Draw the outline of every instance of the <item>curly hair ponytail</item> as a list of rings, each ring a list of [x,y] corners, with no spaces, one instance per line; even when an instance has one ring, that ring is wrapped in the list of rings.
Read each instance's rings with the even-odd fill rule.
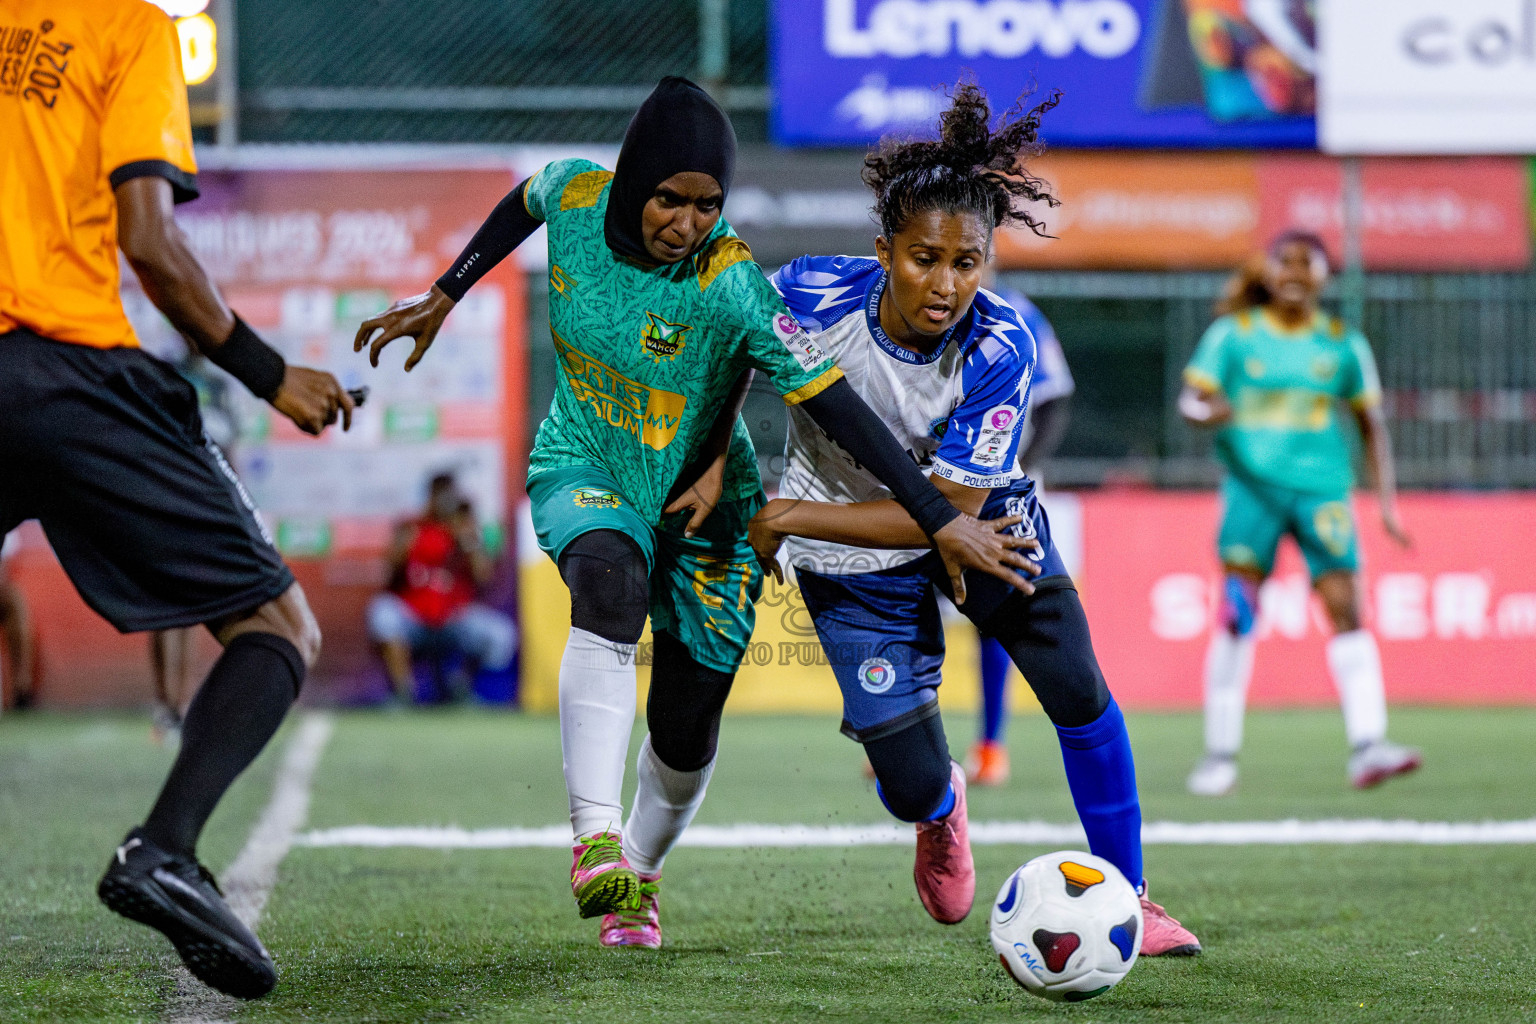
[[[885,140],[864,159],[863,181],[875,192],[875,207],[884,235],[890,239],[914,214],[927,210],[975,212],[991,230],[1004,225],[1022,225],[1041,237],[1049,237],[1044,224],[1029,211],[1028,204],[1041,201],[1053,207],[1060,203],[1044,181],[1029,174],[1023,162],[1045,150],[1038,136],[1041,117],[1060,101],[1058,91],[1025,113],[1021,103],[1004,115],[995,130],[991,125],[990,109],[986,96],[974,82],[963,82],[955,88],[950,108],[942,115],[938,140]]]

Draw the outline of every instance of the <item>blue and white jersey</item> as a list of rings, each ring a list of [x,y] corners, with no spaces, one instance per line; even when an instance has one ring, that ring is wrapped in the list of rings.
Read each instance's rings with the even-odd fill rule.
[[[1068,366],[1062,345],[1052,325],[1039,308],[1021,292],[1014,289],[1000,289],[999,294],[1014,310],[1035,339],[1037,354],[1030,394],[1031,413],[1045,403],[1072,395],[1075,390],[1075,381]],[[1034,433],[1032,415],[1027,417],[1022,428],[1020,450],[1027,448]]]
[[[931,354],[921,355],[896,345],[879,325],[878,308],[888,279],[874,258],[805,256],[780,269],[771,279],[797,320],[833,358],[851,384],[925,472],[975,488],[1004,487],[1023,474],[1015,464],[1035,363],[1035,341],[1014,310],[993,292],[978,291],[972,307]],[[841,503],[889,499],[890,491],[838,446],[800,409],[791,406],[781,497]],[[894,567],[921,556],[927,549],[875,550],[791,537],[785,544],[790,563],[826,574],[875,571]]]

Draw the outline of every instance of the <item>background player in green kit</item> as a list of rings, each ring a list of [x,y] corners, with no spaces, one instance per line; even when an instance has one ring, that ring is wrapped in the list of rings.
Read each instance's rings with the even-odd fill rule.
[[[1353,785],[1363,789],[1420,766],[1420,753],[1386,740],[1387,713],[1379,651],[1374,636],[1362,626],[1359,605],[1359,553],[1349,492],[1354,482],[1350,451],[1337,411],[1341,399],[1353,411],[1379,492],[1383,527],[1399,545],[1410,544],[1397,516],[1395,473],[1374,361],[1366,338],[1318,310],[1318,298],[1330,273],[1323,242],[1309,234],[1289,233],[1276,240],[1263,261],[1239,273],[1217,311],[1224,314],[1206,331],[1187,369],[1179,407],[1186,421],[1219,428],[1215,449],[1228,471],[1222,490],[1224,511],[1218,544],[1226,575],[1222,619],[1212,637],[1205,668],[1206,756],[1188,778],[1189,790],[1200,795],[1222,795],[1235,788],[1246,692],[1253,665],[1258,585],[1271,573],[1280,537],[1289,533],[1297,542],[1335,632],[1328,645],[1328,665],[1339,693],[1351,752],[1347,769]]]
[[[734,167],[735,137],[726,114],[700,89],[684,79],[667,78],[640,107],[627,131],[614,173],[583,160],[557,160],[517,187],[496,209],[432,292],[403,301],[359,328],[357,349],[373,335],[371,358],[397,336],[417,339],[406,370],[422,358],[452,306],[474,282],[543,223],[549,238],[550,323],[562,381],[531,453],[528,488],[539,544],[556,562],[572,596],[572,628],[559,674],[563,759],[574,835],[572,887],[582,917],[605,915],[600,937],[605,945],[660,945],[656,894],[663,858],[699,807],[713,766],[720,713],[751,633],[761,577],[745,526],[764,501],[752,444],[737,414],[753,369],[767,373],[774,387],[887,485],[933,540],[955,579],[969,565],[1022,585],[1022,541],[998,533],[1018,517],[984,524],[957,511],[931,484],[795,320],[721,215]],[[655,638],[652,680],[634,809],[621,834],[623,765],[636,710],[635,654],[648,612]]]

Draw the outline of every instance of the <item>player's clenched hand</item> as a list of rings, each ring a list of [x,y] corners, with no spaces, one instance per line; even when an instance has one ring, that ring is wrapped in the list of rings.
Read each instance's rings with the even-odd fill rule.
[[[404,368],[408,373],[419,362],[431,346],[443,323],[456,303],[434,285],[429,292],[399,300],[382,313],[362,323],[354,339],[354,352],[359,352],[377,330],[381,332],[372,341],[369,351],[370,364],[377,368],[382,350],[392,341],[401,337],[409,337],[415,340],[414,350],[405,361]]]
[[[350,428],[354,402],[334,376],[327,372],[290,365],[285,368],[283,383],[271,401],[274,408],[288,418],[301,430],[309,434],[318,436],[341,416],[344,431]]]
[[[778,552],[787,534],[779,528],[783,521],[785,512],[795,503],[791,500],[779,498],[767,502],[748,523],[748,539],[762,567],[780,583],[784,582],[783,570],[778,560]]]
[[[949,575],[956,604],[964,604],[966,596],[963,574],[966,569],[978,569],[1001,579],[1026,594],[1034,594],[1034,586],[1014,569],[1021,569],[1038,576],[1042,568],[1016,549],[1032,548],[1038,557],[1042,549],[1037,539],[1002,532],[1023,521],[1018,515],[984,521],[962,514],[934,534],[932,539]]]

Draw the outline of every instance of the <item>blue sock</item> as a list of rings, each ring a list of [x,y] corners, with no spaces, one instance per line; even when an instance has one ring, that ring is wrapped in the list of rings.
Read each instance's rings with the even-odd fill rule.
[[[1138,889],[1143,883],[1143,864],[1140,834],[1141,817],[1131,745],[1121,711],[1113,699],[1098,720],[1083,727],[1057,727],[1068,783],[1082,824],[1088,838],[1090,852],[1113,863]]]
[[[947,817],[955,808],[957,797],[952,783],[946,788],[946,793],[937,810],[924,820],[932,821]],[[900,819],[900,815],[895,815],[895,811],[889,805],[878,779],[876,785],[877,795],[887,810]]]
[[[1001,742],[1006,721],[1006,698],[1008,674],[1012,666],[1011,660],[1001,644],[996,639],[983,636],[980,641],[983,718],[982,740],[989,742]]]

